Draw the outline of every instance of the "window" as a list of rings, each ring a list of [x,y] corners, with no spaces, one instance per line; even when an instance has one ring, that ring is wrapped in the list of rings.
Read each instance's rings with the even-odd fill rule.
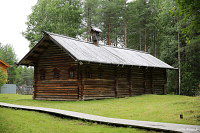
[[[75,77],[74,71],[70,71],[69,73],[69,77],[70,79],[74,79]]]
[[[46,78],[46,73],[44,69],[41,69],[40,72],[40,80],[45,80]]]
[[[56,67],[53,71],[54,75],[53,74],[53,79],[59,79],[60,77],[60,72]]]
[[[70,68],[68,72],[69,74],[69,78],[71,79],[75,79],[75,69],[74,68]]]
[[[86,78],[92,78],[92,72],[90,67],[86,67],[85,70],[85,74]]]
[[[101,66],[99,66],[98,69],[98,78],[101,79],[103,75],[103,70]]]

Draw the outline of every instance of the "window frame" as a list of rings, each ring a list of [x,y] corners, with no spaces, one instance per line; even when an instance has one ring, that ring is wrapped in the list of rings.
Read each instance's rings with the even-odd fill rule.
[[[85,77],[88,78],[92,78],[92,70],[90,66],[86,66],[85,69]]]
[[[76,78],[75,71],[76,73],[76,69],[73,67],[72,67],[68,69],[68,78],[71,79],[75,79]]]
[[[54,68],[53,71],[53,79],[60,79],[60,70],[58,68]]]
[[[102,67],[103,66],[99,66],[98,69],[98,75],[97,75],[100,80],[101,78],[102,80],[104,71]]]
[[[43,67],[41,70],[40,68],[40,80],[46,80],[46,71]]]

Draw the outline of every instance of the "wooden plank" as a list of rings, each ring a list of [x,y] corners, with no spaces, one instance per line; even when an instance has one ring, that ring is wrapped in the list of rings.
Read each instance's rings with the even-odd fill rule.
[[[66,117],[78,119],[82,120],[86,120],[99,123],[112,125],[116,126],[120,126],[135,127],[145,129],[158,131],[173,132],[181,132],[186,133],[188,132],[199,133],[200,129],[200,126],[196,125],[177,124],[172,123],[156,122],[147,121],[133,120],[124,119],[112,118],[94,115],[76,112],[64,110],[48,108],[41,107],[27,106],[4,103],[1,103],[0,101],[0,106],[4,107],[8,107],[10,108],[27,110],[34,111],[44,112],[55,115],[55,114],[59,114],[61,116],[65,116],[64,118]],[[62,99],[56,99],[59,100],[64,100]],[[75,99],[71,99],[69,100],[73,100]]]

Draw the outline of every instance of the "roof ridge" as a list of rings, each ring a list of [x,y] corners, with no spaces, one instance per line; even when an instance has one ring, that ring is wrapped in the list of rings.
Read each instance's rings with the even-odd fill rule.
[[[44,31],[43,30],[44,33],[52,35],[56,35],[57,36],[66,38],[71,39],[73,40],[82,42],[94,45],[92,42],[89,42],[75,38],[66,36],[67,35],[63,35],[50,32]],[[149,53],[144,51],[132,49],[130,48],[120,47],[108,45],[99,44],[98,46],[103,46],[115,48],[127,50],[129,50],[142,53],[149,54]]]
[[[82,42],[92,44],[94,43],[82,40],[75,38],[64,35],[54,33],[45,31],[42,31],[46,34],[48,34],[57,36],[70,39]]]

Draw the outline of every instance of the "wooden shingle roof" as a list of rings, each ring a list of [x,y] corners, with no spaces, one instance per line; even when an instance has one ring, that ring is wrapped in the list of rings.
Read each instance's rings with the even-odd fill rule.
[[[136,66],[155,67],[161,68],[174,69],[175,68],[167,64],[155,57],[147,53],[140,51],[125,48],[121,48],[109,46],[101,45],[97,46],[91,43],[86,42],[65,36],[47,32],[45,32],[45,35],[41,41],[17,64],[22,65],[32,65],[32,64],[30,60],[32,60],[27,58],[31,57],[34,57],[34,51],[37,51],[40,47],[41,44],[42,46],[42,42],[46,40],[46,38],[53,42],[60,47],[70,55],[75,61],[84,63],[85,62],[91,62],[105,64],[126,65]]]

